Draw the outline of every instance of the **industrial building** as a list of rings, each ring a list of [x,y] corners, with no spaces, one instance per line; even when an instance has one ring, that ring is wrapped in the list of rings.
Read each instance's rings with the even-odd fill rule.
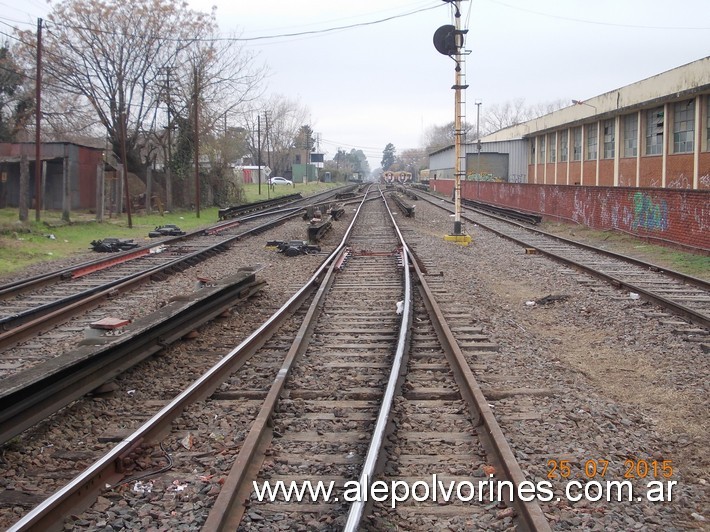
[[[710,189],[710,56],[583,101],[575,101],[568,107],[482,137],[479,151],[478,144],[466,144],[466,176],[476,174],[507,182],[564,185]],[[430,154],[430,179],[453,179],[454,150],[452,146]]]

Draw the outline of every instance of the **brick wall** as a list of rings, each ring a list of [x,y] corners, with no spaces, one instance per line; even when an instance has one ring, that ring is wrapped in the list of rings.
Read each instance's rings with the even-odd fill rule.
[[[559,219],[579,223],[595,229],[617,229],[656,241],[687,246],[710,252],[710,190],[609,187],[475,182],[462,182],[462,197],[469,199],[478,199],[482,201],[519,210],[538,213],[550,219]],[[453,190],[453,180],[429,181],[433,189],[450,198]],[[585,183],[587,178],[585,169]]]

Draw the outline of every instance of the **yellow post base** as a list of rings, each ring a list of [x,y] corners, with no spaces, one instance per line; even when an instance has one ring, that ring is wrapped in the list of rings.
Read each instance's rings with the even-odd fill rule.
[[[472,240],[471,236],[466,234],[459,235],[445,235],[444,238],[446,241],[450,241],[463,246],[467,246]]]

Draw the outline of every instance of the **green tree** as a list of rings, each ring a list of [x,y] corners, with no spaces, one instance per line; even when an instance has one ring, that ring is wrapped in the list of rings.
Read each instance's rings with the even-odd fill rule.
[[[26,129],[28,120],[32,117],[33,105],[33,99],[29,92],[23,89],[23,75],[6,44],[0,48],[0,141],[7,142],[19,141],[18,133]]]
[[[207,14],[189,10],[182,0],[64,0],[54,4],[47,18],[47,30],[43,35],[46,102],[65,101],[75,98],[85,103],[110,140],[115,152],[121,154],[122,125],[125,119],[127,134],[126,142],[129,170],[141,176],[155,158],[156,144],[165,136],[158,132],[164,123],[165,101],[170,100],[171,112],[188,117],[195,88],[194,71],[198,72],[201,113],[209,106],[234,107],[256,93],[262,76],[252,63],[253,55],[243,53],[236,40],[217,40],[218,29],[215,12]],[[29,69],[34,56],[34,46],[26,46],[23,55]],[[23,32],[21,41],[34,45],[36,38],[31,32]],[[166,95],[167,72],[170,72],[170,93]],[[64,104],[57,111],[67,110]]]
[[[383,156],[381,162],[381,166],[384,171],[388,170],[392,167],[396,160],[396,149],[392,143],[388,143],[385,148],[383,152]]]

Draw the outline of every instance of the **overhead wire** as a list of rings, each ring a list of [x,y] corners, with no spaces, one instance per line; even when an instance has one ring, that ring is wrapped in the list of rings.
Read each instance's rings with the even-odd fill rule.
[[[710,27],[674,26],[663,26],[621,23],[592,20],[553,14],[534,10],[514,5],[498,0],[488,0],[489,2],[503,6],[511,9],[529,13],[545,17],[562,20],[587,24],[615,27],[641,29],[664,30],[708,30]]]

